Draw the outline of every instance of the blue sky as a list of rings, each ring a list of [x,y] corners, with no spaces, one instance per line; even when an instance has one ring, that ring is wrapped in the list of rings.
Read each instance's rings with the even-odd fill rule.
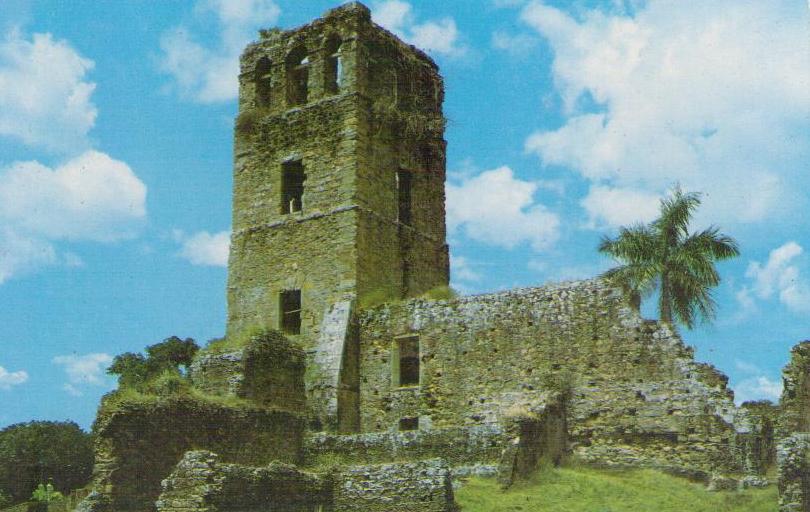
[[[728,373],[740,399],[776,398],[791,345],[810,336],[810,197],[810,44],[807,3],[801,0],[719,0],[684,3],[673,0],[484,0],[443,2],[390,0],[368,2],[377,21],[433,55],[445,75],[448,154],[448,222],[454,287],[471,293],[592,276],[611,265],[594,250],[599,238],[620,226],[654,218],[659,196],[676,182],[705,196],[695,227],[715,223],[741,243],[742,257],[720,265],[724,283],[715,291],[720,307],[715,324],[682,334],[699,356]],[[230,218],[232,121],[236,111],[235,71],[238,53],[260,27],[300,25],[335,5],[331,2],[295,0],[219,0],[100,2],[93,0],[0,0],[0,413],[0,426],[31,419],[74,420],[89,428],[100,396],[114,385],[103,371],[114,354],[138,350],[173,334],[203,342],[224,332],[226,263]]]

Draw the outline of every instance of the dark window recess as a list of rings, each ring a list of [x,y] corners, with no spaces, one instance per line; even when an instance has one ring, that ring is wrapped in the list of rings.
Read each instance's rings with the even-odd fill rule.
[[[411,214],[412,210],[411,206],[412,200],[412,176],[410,172],[401,170],[397,172],[396,178],[397,182],[398,214],[398,221],[403,224],[407,225],[411,225]]]
[[[341,40],[336,36],[329,39],[325,47],[324,85],[327,92],[333,94],[339,92],[342,72],[342,62],[340,54]]]
[[[281,330],[287,334],[300,334],[301,324],[301,294],[300,290],[286,290],[281,292],[280,296],[281,312]]]
[[[302,211],[302,201],[304,189],[304,182],[306,178],[301,160],[282,163],[282,185],[281,214],[287,214]]]
[[[286,65],[287,85],[287,102],[289,106],[301,105],[306,103],[308,98],[309,60],[305,48],[299,47],[288,54]]]
[[[415,336],[407,338],[398,341],[399,347],[399,386],[409,386],[418,385],[420,381],[419,338]]]
[[[266,57],[262,57],[256,65],[254,72],[254,78],[256,94],[256,102],[258,106],[265,106],[270,105],[272,89],[272,65],[270,60]]]
[[[409,431],[418,430],[419,425],[418,422],[418,417],[407,417],[399,419],[399,431]]]

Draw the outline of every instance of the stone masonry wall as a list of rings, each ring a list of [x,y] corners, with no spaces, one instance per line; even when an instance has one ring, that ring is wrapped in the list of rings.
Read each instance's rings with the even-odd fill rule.
[[[241,512],[269,510],[291,512],[309,512],[321,510],[331,502],[331,492],[330,483],[313,474],[302,472],[293,466],[276,462],[262,467],[254,467],[223,463],[217,454],[205,451],[191,451],[186,453],[169,477],[162,482],[162,492],[156,504],[158,512]]]
[[[739,472],[743,470],[733,424],[735,408],[724,376],[709,366],[694,362],[692,351],[666,326],[642,319],[626,306],[619,293],[594,280],[443,301],[414,300],[380,307],[364,313],[360,319],[361,428],[365,431],[394,430],[400,418],[415,417],[436,427],[485,424],[497,421],[519,403],[532,403],[535,396],[551,388],[569,387],[572,391],[568,414],[568,426],[574,451],[583,459],[598,463],[656,467],[705,478],[710,472]],[[396,388],[392,374],[397,337],[418,335],[420,343],[420,385]]]
[[[253,325],[279,328],[279,292],[289,289],[302,290],[302,333],[293,337],[309,350],[318,340],[324,315],[334,303],[377,292],[390,297],[418,294],[448,282],[449,273],[444,220],[444,124],[441,112],[443,85],[436,66],[429,57],[372,23],[369,9],[355,2],[327,12],[322,19],[289,31],[266,30],[259,41],[248,46],[241,59],[239,111],[235,139],[233,226],[228,289],[228,335],[233,335]],[[300,212],[284,213],[281,206],[282,165],[300,159],[306,176]],[[289,104],[290,56],[307,56],[307,100],[301,104]],[[398,219],[397,172],[405,169],[413,174],[411,221],[405,224]],[[330,88],[327,76],[335,41],[339,41],[340,76],[337,89]]]
[[[777,453],[778,461],[779,496],[779,512],[810,512],[810,433],[797,433],[780,440]]]
[[[304,422],[300,417],[287,412],[248,407],[234,407],[184,397],[166,399],[145,403],[129,403],[112,408],[102,408],[94,429],[96,440],[96,455],[93,486],[96,491],[82,510],[109,511],[151,511],[160,492],[160,481],[167,477],[186,452],[195,449],[213,450],[225,461],[253,465],[262,465],[274,460],[290,463],[300,463]]]
[[[781,512],[810,512],[810,341],[803,341],[792,348],[790,361],[783,371],[783,390],[780,402],[781,413],[777,432],[778,444],[778,471]]]
[[[289,341],[277,331],[270,331],[255,335],[248,343],[244,349],[222,353],[204,353],[198,356],[190,368],[190,378],[195,387],[208,395],[217,396],[233,396],[248,400],[258,405],[303,411],[305,406],[304,372],[306,363],[303,351],[291,345]]]
[[[334,512],[452,512],[457,510],[454,500],[449,468],[443,461],[432,460],[409,463],[355,466],[342,470],[336,477],[334,489]]]

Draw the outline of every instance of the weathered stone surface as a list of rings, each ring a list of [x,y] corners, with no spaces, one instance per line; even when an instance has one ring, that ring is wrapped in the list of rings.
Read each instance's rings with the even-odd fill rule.
[[[797,433],[780,440],[777,450],[777,457],[780,498],[779,502],[780,512],[810,512],[810,433]]]
[[[568,388],[571,393],[567,418],[575,453],[585,460],[602,464],[656,467],[704,478],[714,471],[739,473],[743,470],[733,423],[736,411],[725,377],[710,366],[694,362],[692,352],[668,326],[644,320],[629,309],[617,291],[593,280],[440,301],[418,299],[378,307],[360,314],[361,427],[365,431],[393,429],[403,417],[427,418],[433,426],[480,425],[500,421],[511,408],[542,403],[541,394],[558,387]],[[403,334],[420,336],[420,386],[396,388],[392,375],[395,339]]]
[[[251,467],[242,465],[223,463],[218,455],[207,451],[191,451],[186,453],[168,478],[162,481],[162,492],[155,505],[159,512],[257,511],[266,510],[293,512],[310,512],[326,506],[331,502],[331,481],[325,481],[316,475],[300,471],[291,465],[275,462],[263,467]]]
[[[810,432],[810,341],[804,341],[793,347],[789,364],[783,369],[783,377],[784,387],[780,402],[781,414],[779,429],[779,436],[784,437],[796,432]]]
[[[160,483],[181,459],[186,451],[194,449],[207,449],[216,451],[225,461],[256,465],[276,460],[291,463],[300,463],[304,420],[289,412],[268,410],[263,408],[233,407],[182,397],[146,403],[128,403],[109,410],[102,409],[94,429],[96,437],[96,458],[94,472],[94,494],[87,499],[89,510],[148,511],[154,509],[154,502],[160,492]]]
[[[305,408],[304,375],[306,364],[305,355],[302,350],[290,344],[289,340],[277,331],[265,331],[251,337],[244,349],[222,353],[204,353],[193,362],[190,369],[190,378],[195,387],[207,394],[215,396],[233,396],[248,400],[258,405],[301,411]]]
[[[335,476],[334,497],[334,512],[451,512],[457,510],[454,500],[449,468],[442,460],[428,460],[419,462],[356,466],[341,471]]]

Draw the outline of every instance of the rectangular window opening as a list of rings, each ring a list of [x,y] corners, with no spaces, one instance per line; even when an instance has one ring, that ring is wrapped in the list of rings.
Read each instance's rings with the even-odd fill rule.
[[[418,430],[419,426],[418,417],[407,417],[399,419],[398,431],[411,431]]]
[[[302,203],[304,188],[305,176],[303,163],[299,160],[282,163],[282,187],[281,214],[288,214],[302,211]]]
[[[397,340],[398,358],[398,381],[400,387],[413,386],[419,385],[420,381],[420,353],[419,340],[418,335]]]
[[[396,175],[397,185],[398,215],[397,220],[401,223],[407,225],[411,224],[411,217],[412,209],[411,205],[412,201],[412,176],[409,171],[399,170]]]
[[[286,290],[281,292],[280,296],[281,318],[281,330],[286,334],[300,334],[301,324],[301,290]]]

